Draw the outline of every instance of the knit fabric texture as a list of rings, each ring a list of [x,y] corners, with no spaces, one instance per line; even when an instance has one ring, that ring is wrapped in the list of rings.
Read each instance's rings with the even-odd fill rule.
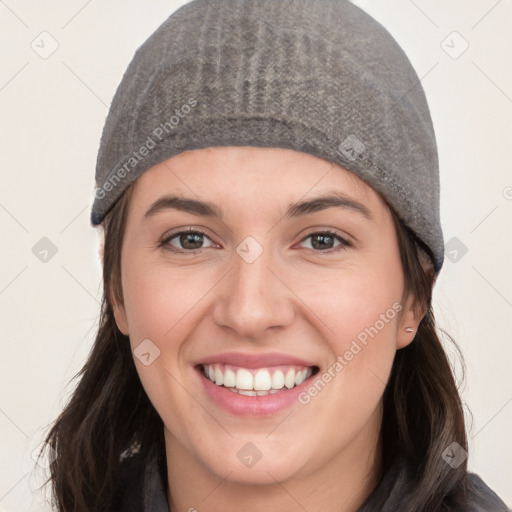
[[[138,48],[115,93],[102,134],[96,168],[96,185],[90,223],[98,225],[129,185],[148,169],[184,151],[217,146],[243,146],[288,148],[322,158],[354,173],[380,193],[412,232],[432,259],[437,274],[443,265],[444,246],[439,207],[439,170],[436,140],[428,106],[420,80],[403,50],[384,27],[358,7],[345,0],[194,0],[177,10]]]

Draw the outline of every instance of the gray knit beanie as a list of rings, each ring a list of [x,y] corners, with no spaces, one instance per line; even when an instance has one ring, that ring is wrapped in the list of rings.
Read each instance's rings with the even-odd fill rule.
[[[183,151],[215,146],[248,146],[289,148],[331,161],[354,173],[381,193],[433,260],[435,271],[439,272],[443,264],[444,246],[439,213],[439,177],[436,141],[428,106],[419,78],[399,45],[381,25],[363,11],[346,0],[194,0],[174,12],[137,50],[117,89],[103,130],[96,167],[96,186],[91,218],[92,225],[99,224],[130,183],[151,167]]]

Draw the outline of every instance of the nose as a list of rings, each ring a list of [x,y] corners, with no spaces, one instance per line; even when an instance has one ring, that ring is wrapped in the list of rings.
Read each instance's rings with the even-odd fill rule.
[[[248,262],[237,253],[234,253],[232,269],[223,279],[219,289],[214,308],[213,317],[216,324],[222,327],[230,329],[236,333],[238,337],[255,341],[259,339],[271,328],[284,328],[293,322],[294,315],[293,292],[285,285],[286,280],[280,267],[272,259],[269,251],[264,250],[254,261]]]

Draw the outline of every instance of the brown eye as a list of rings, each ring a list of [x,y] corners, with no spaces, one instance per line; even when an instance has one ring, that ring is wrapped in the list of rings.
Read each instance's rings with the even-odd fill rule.
[[[206,235],[206,234],[199,231],[188,230],[176,233],[168,237],[161,242],[161,245],[172,251],[179,252],[189,252],[213,246],[214,245]],[[209,240],[211,245],[204,246],[205,240]]]
[[[341,249],[344,249],[351,246],[349,242],[334,232],[328,231],[312,233],[302,240],[302,242],[311,239],[310,245],[309,249],[320,252],[334,252]]]
[[[187,233],[185,234],[180,234],[178,239],[180,244],[182,248],[187,249],[196,249],[200,248],[203,242],[203,235],[196,233]]]

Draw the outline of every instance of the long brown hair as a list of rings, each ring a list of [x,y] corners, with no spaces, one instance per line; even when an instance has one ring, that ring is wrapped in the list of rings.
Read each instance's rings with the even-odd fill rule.
[[[105,512],[114,508],[114,498],[122,458],[135,449],[145,459],[155,452],[165,458],[163,423],[142,386],[135,367],[128,337],[119,332],[113,313],[112,300],[122,303],[121,274],[121,250],[128,207],[133,189],[133,183],[123,194],[103,221],[104,232],[103,293],[98,334],[85,364],[74,378],[78,383],[69,401],[50,429],[45,441],[58,454],[50,466],[50,476],[53,504],[59,512]],[[463,408],[449,361],[437,332],[431,302],[431,297],[435,274],[421,265],[422,245],[397,217],[390,207],[397,234],[404,275],[405,293],[412,292],[419,307],[426,306],[426,313],[419,325],[414,341],[396,353],[390,378],[383,396],[383,421],[381,431],[381,447],[384,467],[389,467],[398,454],[415,469],[414,483],[407,497],[407,510],[439,512],[450,497],[464,499],[467,489],[466,461],[454,469],[443,460],[442,453],[454,441],[467,450]]]

